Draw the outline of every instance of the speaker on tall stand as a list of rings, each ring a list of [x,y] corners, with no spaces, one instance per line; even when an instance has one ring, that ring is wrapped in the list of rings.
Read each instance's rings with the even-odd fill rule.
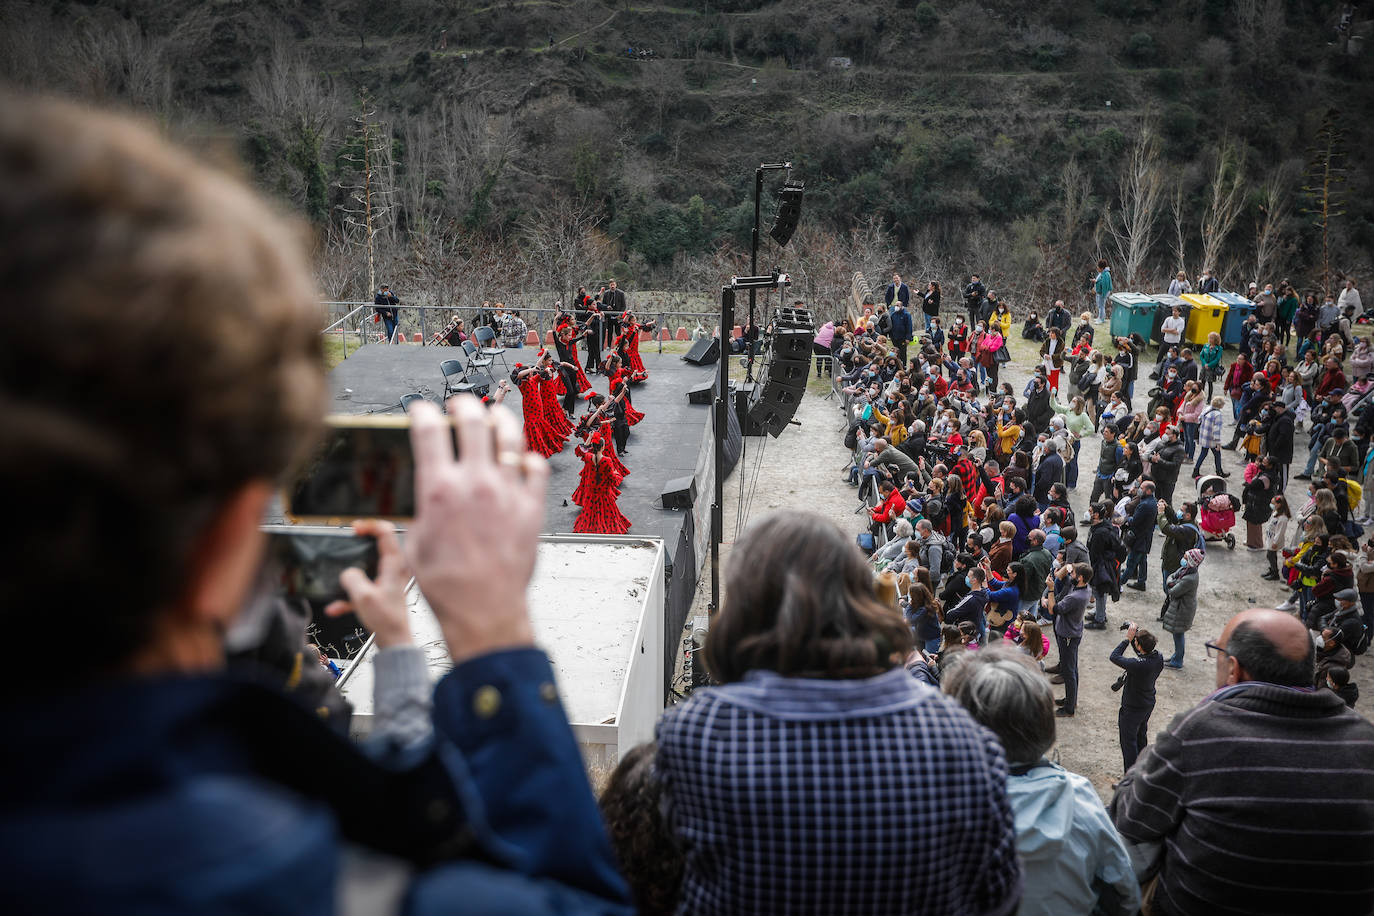
[[[794,308],[777,308],[770,323],[765,345],[765,362],[759,374],[761,381],[753,385],[750,393],[744,429],[745,435],[769,435],[777,437],[792,420],[805,392],[810,370],[812,345],[814,338],[814,321],[808,309]]]

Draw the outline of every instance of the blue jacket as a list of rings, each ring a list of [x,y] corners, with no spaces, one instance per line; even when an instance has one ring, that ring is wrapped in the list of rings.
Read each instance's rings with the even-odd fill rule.
[[[895,309],[891,312],[891,340],[895,343],[908,342],[912,340],[913,324],[910,312],[907,308]]]
[[[325,726],[315,714],[269,689],[220,677],[164,677],[104,684],[68,693],[6,701],[6,719],[24,750],[0,757],[0,876],[7,912],[326,914],[338,910],[344,881],[365,885],[350,857],[359,851],[380,853],[404,867],[393,903],[408,913],[452,912],[457,901],[465,913],[626,913],[629,908],[571,730],[552,687],[553,672],[541,651],[517,650],[485,655],[459,665],[435,687],[434,740],[413,749],[377,748],[369,755]],[[475,701],[479,693],[500,699],[495,709]]]

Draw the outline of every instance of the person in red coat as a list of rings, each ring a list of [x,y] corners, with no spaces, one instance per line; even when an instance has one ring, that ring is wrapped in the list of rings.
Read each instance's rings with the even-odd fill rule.
[[[905,511],[906,501],[890,479],[882,479],[879,484],[880,492],[883,498],[878,506],[870,510],[873,529],[894,520]]]
[[[573,529],[575,533],[611,534],[624,534],[631,528],[631,521],[619,510],[617,502],[621,477],[607,453],[605,440],[598,434],[593,436],[587,447],[579,446],[575,450],[584,462],[584,470],[588,474],[585,487],[581,487],[581,509]]]

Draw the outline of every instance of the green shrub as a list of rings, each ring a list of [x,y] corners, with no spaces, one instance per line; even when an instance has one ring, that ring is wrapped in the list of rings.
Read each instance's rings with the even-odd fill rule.
[[[938,24],[940,20],[939,14],[931,3],[922,0],[917,6],[914,15],[918,26],[924,33],[933,30]]]
[[[1161,128],[1165,136],[1170,140],[1180,145],[1186,145],[1191,143],[1195,136],[1198,124],[1197,114],[1190,106],[1180,103],[1172,103],[1166,107],[1161,120]]]
[[[1152,36],[1145,32],[1138,32],[1130,36],[1126,48],[1127,55],[1138,63],[1147,63],[1151,61],[1155,52],[1155,44]]]

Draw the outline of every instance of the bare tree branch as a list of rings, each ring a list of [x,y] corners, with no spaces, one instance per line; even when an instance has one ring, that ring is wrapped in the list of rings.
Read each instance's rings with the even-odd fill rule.
[[[1161,163],[1158,139],[1152,125],[1147,123],[1143,127],[1124,165],[1118,181],[1118,198],[1116,207],[1107,211],[1106,228],[1123,271],[1122,280],[1127,287],[1140,284],[1144,281],[1143,268],[1158,236],[1160,209],[1166,186],[1165,171]]]
[[[1217,151],[1215,167],[1210,184],[1210,193],[1202,215],[1200,226],[1203,248],[1203,269],[1215,271],[1221,266],[1218,262],[1226,242],[1244,208],[1247,188],[1244,157],[1231,138],[1224,136]]]

